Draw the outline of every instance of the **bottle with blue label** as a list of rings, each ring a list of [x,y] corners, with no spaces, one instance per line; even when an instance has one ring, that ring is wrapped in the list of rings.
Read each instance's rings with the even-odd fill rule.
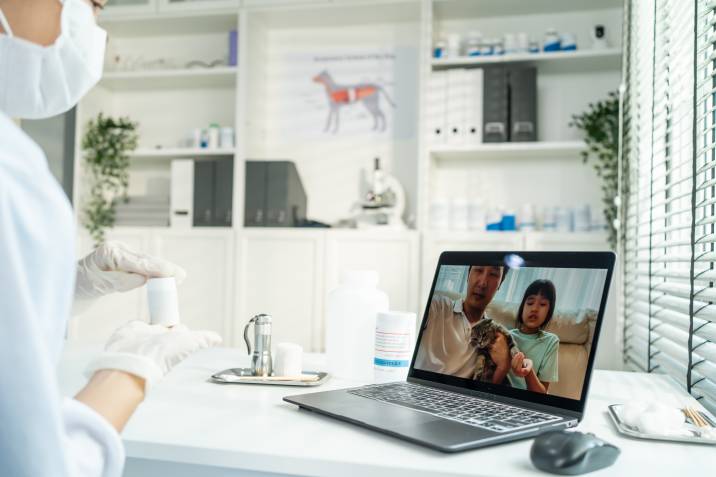
[[[560,37],[555,29],[551,28],[546,31],[543,42],[543,52],[553,52],[561,50],[561,42]]]
[[[561,51],[573,51],[577,50],[577,45],[576,38],[575,34],[571,33],[563,33],[560,38],[560,47]]]
[[[375,382],[379,383],[406,380],[415,345],[416,314],[411,312],[385,311],[377,313],[375,330],[374,377]]]
[[[502,213],[498,209],[494,208],[490,208],[487,213],[486,224],[486,231],[502,231]]]
[[[436,41],[433,48],[433,57],[436,58],[443,58],[446,56],[447,42],[442,38]]]
[[[507,211],[502,214],[501,222],[501,226],[500,230],[505,231],[516,231],[517,229],[516,218],[516,214],[512,211]]]

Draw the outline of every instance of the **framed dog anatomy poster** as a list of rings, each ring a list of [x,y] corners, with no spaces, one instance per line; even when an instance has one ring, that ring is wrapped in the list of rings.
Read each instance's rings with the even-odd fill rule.
[[[278,129],[276,136],[290,139],[325,139],[360,136],[370,136],[376,139],[391,139],[412,133],[411,125],[399,124],[417,111],[417,84],[414,73],[410,80],[416,57],[414,50],[405,48],[387,48],[383,49],[360,49],[326,50],[309,53],[287,52],[279,64],[274,64],[270,76],[270,102],[274,105],[269,112]]]

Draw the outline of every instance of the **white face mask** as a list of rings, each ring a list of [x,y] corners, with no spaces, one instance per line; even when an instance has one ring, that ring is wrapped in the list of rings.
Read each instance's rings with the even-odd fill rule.
[[[82,0],[60,0],[63,4],[61,15],[61,32],[54,44],[44,47],[14,36],[4,15],[0,9],[0,22],[6,34],[0,34],[0,110],[12,117],[32,119],[48,117],[63,113],[72,108],[101,79],[107,35],[106,31],[97,26],[91,6]]]

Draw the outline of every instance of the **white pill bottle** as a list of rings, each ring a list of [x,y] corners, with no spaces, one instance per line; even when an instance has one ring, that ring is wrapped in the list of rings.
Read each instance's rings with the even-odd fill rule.
[[[386,293],[378,289],[379,275],[376,271],[364,270],[351,270],[343,273],[338,287],[328,292],[326,311],[326,328],[325,341],[329,372],[336,378],[365,382],[373,382],[374,376],[373,364],[374,354],[374,340],[377,313],[389,310],[389,299]]]
[[[155,325],[172,326],[180,323],[180,319],[176,281],[174,277],[167,277],[163,278],[150,278],[147,282],[147,297],[149,312],[150,324]]]
[[[399,381],[404,381],[407,377],[415,346],[416,326],[416,314],[410,312],[391,311],[387,312],[378,312],[375,331],[374,374],[375,382],[380,383]]]

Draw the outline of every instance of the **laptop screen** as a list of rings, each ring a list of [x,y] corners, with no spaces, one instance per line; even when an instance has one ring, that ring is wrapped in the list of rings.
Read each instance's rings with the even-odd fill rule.
[[[443,264],[441,259],[418,341],[413,368],[489,385],[485,389],[500,391],[517,398],[549,402],[538,395],[552,396],[579,401],[587,375],[591,368],[594,336],[602,302],[606,300],[605,286],[610,275],[608,268],[555,268],[539,266],[516,266],[511,268],[504,264],[481,265]]]

